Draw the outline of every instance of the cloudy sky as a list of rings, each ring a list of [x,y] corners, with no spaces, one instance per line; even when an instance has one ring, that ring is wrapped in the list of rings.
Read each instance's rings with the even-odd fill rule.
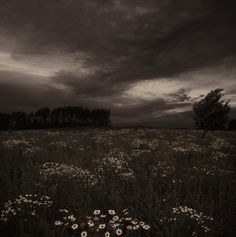
[[[31,111],[43,107],[50,107],[70,105],[80,105],[91,108],[98,107],[111,108],[113,124],[139,124],[163,127],[187,127],[192,125],[191,110],[193,102],[210,90],[216,88],[225,88],[225,97],[231,99],[232,117],[236,106],[236,5],[235,0],[92,0],[0,0],[0,105],[1,111]]]

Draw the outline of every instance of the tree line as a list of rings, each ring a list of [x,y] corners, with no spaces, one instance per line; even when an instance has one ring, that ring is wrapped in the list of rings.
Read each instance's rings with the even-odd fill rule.
[[[93,126],[110,126],[111,123],[110,118],[110,110],[106,109],[89,109],[81,107],[68,106],[66,107],[59,107],[52,109],[46,108],[42,108],[34,112],[29,113],[21,112],[4,113],[0,113],[0,130],[18,130],[35,129],[58,128],[71,128]]]

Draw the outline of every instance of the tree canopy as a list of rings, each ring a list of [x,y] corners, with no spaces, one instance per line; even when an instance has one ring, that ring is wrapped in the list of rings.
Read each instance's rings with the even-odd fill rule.
[[[204,131],[203,137],[208,131],[212,131],[221,129],[225,129],[225,126],[228,120],[228,114],[230,111],[229,101],[230,100],[226,101],[222,99],[223,95],[223,89],[218,88],[209,92],[206,96],[199,101],[194,103],[193,107],[195,124],[197,128],[205,130]]]

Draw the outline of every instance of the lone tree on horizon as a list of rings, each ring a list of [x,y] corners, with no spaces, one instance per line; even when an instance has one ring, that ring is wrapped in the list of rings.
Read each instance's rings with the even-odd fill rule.
[[[230,100],[226,101],[222,99],[223,95],[223,89],[218,88],[216,89],[211,91],[203,98],[199,101],[194,103],[193,108],[195,124],[197,128],[202,129],[204,130],[203,134],[203,138],[204,138],[208,131],[213,131],[217,130],[224,129],[226,124],[228,120],[228,113],[230,112],[230,108],[229,103]]]

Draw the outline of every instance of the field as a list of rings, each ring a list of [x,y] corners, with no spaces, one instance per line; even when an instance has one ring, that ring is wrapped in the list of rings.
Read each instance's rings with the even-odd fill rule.
[[[47,130],[0,132],[0,236],[45,237],[77,236],[88,237],[104,236],[165,237],[216,236],[235,236],[236,202],[236,134],[232,132],[219,132],[207,134],[206,139],[202,140],[201,131],[189,130],[124,129],[84,129],[80,130]]]

